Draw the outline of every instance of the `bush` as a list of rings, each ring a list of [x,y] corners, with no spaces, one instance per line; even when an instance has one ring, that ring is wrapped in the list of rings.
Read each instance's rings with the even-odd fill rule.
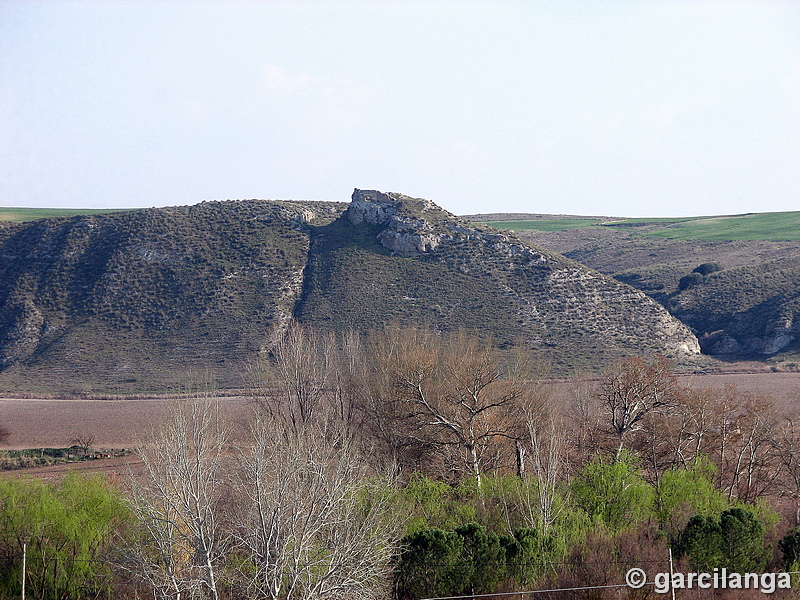
[[[705,277],[701,273],[693,272],[681,278],[679,281],[678,289],[682,291],[703,283]]]
[[[404,549],[399,559],[395,574],[395,586],[397,598],[404,599],[489,594],[496,592],[503,581],[509,579],[520,585],[533,583],[542,573],[542,542],[536,531],[529,529],[516,529],[512,535],[497,535],[489,532],[482,526],[475,523],[469,523],[449,532],[434,528],[421,529],[402,540]]]
[[[778,543],[778,547],[782,551],[783,557],[783,564],[786,569],[792,569],[793,565],[800,564],[800,529],[795,528],[788,531],[786,536],[781,539]]]
[[[613,531],[618,531],[648,516],[653,506],[654,498],[654,489],[644,479],[640,469],[632,454],[622,451],[612,463],[599,454],[585,464],[572,482],[572,493],[577,505],[585,511],[591,518],[600,520]]]
[[[665,471],[658,487],[656,498],[656,513],[660,527],[673,545],[677,545],[682,531],[691,515],[711,516],[717,514],[729,506],[725,495],[714,487],[713,480],[716,468],[707,458],[701,457],[686,469],[673,468]]]
[[[702,275],[702,276],[706,276],[712,273],[722,270],[722,266],[718,263],[714,262],[712,263],[704,263],[700,265],[693,270],[693,273],[698,273]]]
[[[395,586],[398,598],[415,598],[448,596],[455,594],[461,579],[458,567],[463,547],[463,540],[458,534],[428,527],[408,536],[402,540],[404,550],[397,565]]]
[[[23,543],[27,543],[27,592],[33,598],[66,600],[76,598],[101,596],[109,584],[110,573],[108,568],[99,558],[100,553],[108,542],[121,516],[126,514],[120,499],[100,478],[82,478],[69,474],[59,486],[37,480],[9,479],[0,482],[0,593],[8,597],[17,597],[21,592],[21,576]]]

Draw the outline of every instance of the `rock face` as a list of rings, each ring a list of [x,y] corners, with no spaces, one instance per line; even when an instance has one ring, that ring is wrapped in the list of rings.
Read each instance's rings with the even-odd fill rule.
[[[346,212],[346,216],[350,223],[357,225],[362,222],[385,226],[378,238],[383,246],[404,257],[413,256],[436,249],[442,236],[436,234],[425,219],[412,217],[402,201],[380,191],[354,189],[351,203]],[[417,203],[416,208],[422,212],[436,209],[434,204],[425,200],[417,200],[408,198],[405,203]]]

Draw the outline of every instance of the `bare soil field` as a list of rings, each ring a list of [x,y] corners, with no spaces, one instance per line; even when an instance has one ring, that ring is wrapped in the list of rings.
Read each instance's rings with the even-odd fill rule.
[[[45,447],[68,447],[76,436],[94,436],[93,449],[129,449],[146,443],[153,429],[166,415],[173,400],[169,399],[101,400],[86,399],[72,400],[0,398],[0,424],[11,432],[5,449],[19,449]],[[226,397],[219,400],[221,412],[237,428],[245,422],[251,409],[250,399],[242,397]]]
[[[732,373],[683,376],[679,378],[681,382],[694,388],[721,388],[728,384],[733,384],[740,390],[763,395],[772,398],[779,410],[800,410],[800,373],[794,372],[764,372],[760,373]]]
[[[0,398],[0,424],[11,431],[6,448],[15,449],[70,446],[75,435],[94,436],[93,449],[130,449],[147,442],[152,429],[166,414],[173,400],[169,399],[94,400],[90,399],[69,400]],[[698,374],[681,376],[681,382],[692,387],[722,387],[727,384],[734,384],[741,390],[771,396],[779,407],[800,409],[800,372],[764,372],[757,373]],[[246,430],[244,426],[252,409],[251,400],[245,397],[224,397],[219,400],[220,411],[231,423],[237,436]]]

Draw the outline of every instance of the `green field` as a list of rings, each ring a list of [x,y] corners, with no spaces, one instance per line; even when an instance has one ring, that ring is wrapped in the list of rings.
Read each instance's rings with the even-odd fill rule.
[[[554,219],[507,221],[493,221],[488,224],[501,229],[511,229],[517,231],[533,230],[547,232],[554,232],[587,227],[628,227],[632,228],[649,227],[642,235],[684,240],[748,241],[800,241],[800,211],[794,212],[759,213],[727,216],[667,218],[632,218],[616,220],[612,222],[593,219]]]
[[[699,218],[681,222],[664,229],[648,233],[648,235],[687,240],[691,239],[704,240],[731,241],[796,241],[800,240],[800,212],[778,212],[774,213],[761,213],[733,216],[727,216]]]
[[[61,217],[70,217],[78,215],[84,215],[117,212],[124,209],[66,209],[44,208],[1,207],[0,208],[0,221],[11,221],[15,222],[30,221],[44,218]]]
[[[554,219],[550,220],[528,220],[506,221],[494,221],[482,223],[501,229],[509,229],[517,231],[532,230],[549,232],[588,227],[596,225],[601,222],[596,219]]]

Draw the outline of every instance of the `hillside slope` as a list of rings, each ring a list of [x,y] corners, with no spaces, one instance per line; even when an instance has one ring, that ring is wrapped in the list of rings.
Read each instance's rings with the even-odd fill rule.
[[[342,203],[258,201],[205,202],[195,206],[151,209],[8,224],[0,228],[0,389],[17,391],[120,392],[174,389],[194,379],[211,378],[227,388],[243,386],[246,363],[261,350],[271,331],[281,329],[291,317],[327,330],[366,329],[390,322],[427,323],[444,330],[465,327],[491,336],[500,344],[524,343],[560,371],[590,369],[619,356],[659,351],[677,357],[692,357],[699,349],[691,332],[643,293],[563,257],[529,245],[514,236],[470,225],[425,200],[357,190],[349,206]]]
[[[518,235],[528,241],[565,255],[639,289],[658,301],[693,330],[699,338],[704,352],[732,359],[766,357],[795,361],[800,348],[800,242],[757,238],[775,238],[776,232],[772,227],[759,233],[748,230],[738,231],[734,225],[765,219],[773,215],[755,215],[736,219],[703,219],[707,232],[695,227],[697,239],[686,238],[685,231],[668,224],[640,223],[635,226],[608,226],[594,225],[571,229],[557,229],[558,216],[552,219],[554,226],[552,231],[517,231]],[[714,264],[722,270],[697,278],[692,284],[681,287],[681,280],[702,264]],[[481,215],[481,220],[493,221],[492,215]],[[721,225],[718,231],[710,226],[717,222]],[[535,219],[542,219],[543,215],[530,215]],[[719,237],[744,238],[726,240]],[[526,215],[516,215],[521,221]]]
[[[108,391],[171,388],[187,383],[189,371],[197,378],[214,377],[224,385],[241,385],[241,369],[227,369],[227,365],[237,365],[260,349],[266,330],[289,319],[300,293],[309,240],[304,221],[314,218],[312,211],[340,213],[344,205],[246,201],[204,203],[193,206],[141,210],[104,215],[42,220],[0,228],[0,378],[3,389],[31,390]]]
[[[624,355],[658,352],[684,358],[700,351],[695,336],[657,304],[638,291],[564,257],[530,245],[515,236],[469,224],[428,201],[373,191],[356,190],[349,208],[339,220],[312,233],[312,254],[303,301],[297,312],[299,319],[321,327],[362,329],[386,322],[427,322],[444,329],[464,327],[481,332],[501,344],[523,343],[561,372],[589,369]]]

